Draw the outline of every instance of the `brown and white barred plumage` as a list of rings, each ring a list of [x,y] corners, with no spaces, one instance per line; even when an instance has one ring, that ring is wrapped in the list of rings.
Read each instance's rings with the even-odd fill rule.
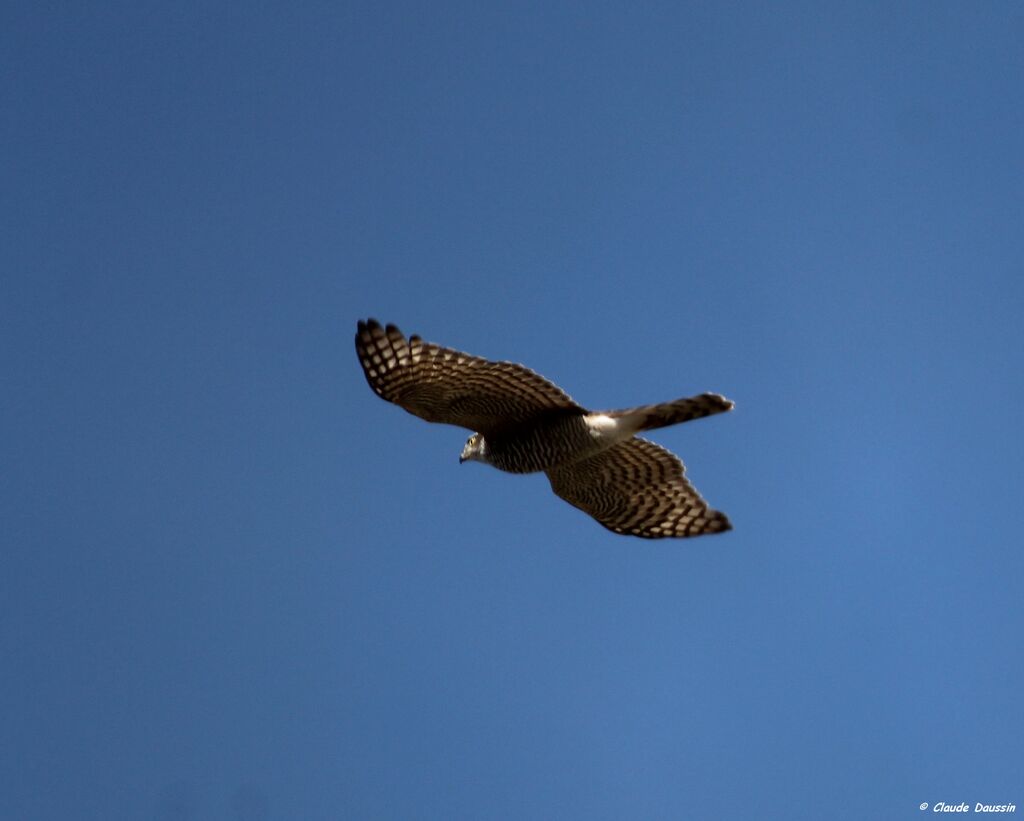
[[[407,339],[393,324],[383,327],[373,319],[357,323],[356,351],[370,387],[383,398],[428,421],[458,425],[473,431],[461,458],[482,461],[512,473],[546,472],[555,493],[616,533],[652,538],[692,536],[729,530],[731,526],[726,515],[711,509],[685,478],[683,463],[668,451],[634,434],[730,410],[733,403],[713,393],[657,404],[604,412],[591,412],[575,403],[564,391],[526,367],[510,362],[495,362],[424,342],[417,335]]]

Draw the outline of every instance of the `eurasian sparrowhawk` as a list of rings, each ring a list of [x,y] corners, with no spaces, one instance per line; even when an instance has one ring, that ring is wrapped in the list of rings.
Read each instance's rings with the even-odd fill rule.
[[[476,460],[513,473],[546,472],[555,493],[616,533],[651,538],[693,536],[730,530],[732,525],[724,514],[711,509],[684,476],[684,465],[675,455],[635,434],[731,410],[734,403],[714,393],[622,410],[591,412],[575,403],[564,391],[523,365],[490,361],[425,342],[415,335],[407,339],[393,324],[383,327],[373,319],[359,322],[355,340],[357,353],[369,384],[377,395],[428,421],[456,425],[473,430],[459,461]]]

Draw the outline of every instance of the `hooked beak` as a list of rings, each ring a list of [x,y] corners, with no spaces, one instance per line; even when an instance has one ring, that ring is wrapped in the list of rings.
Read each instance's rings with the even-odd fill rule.
[[[460,455],[459,460],[459,464],[461,464],[467,461],[465,456]]]

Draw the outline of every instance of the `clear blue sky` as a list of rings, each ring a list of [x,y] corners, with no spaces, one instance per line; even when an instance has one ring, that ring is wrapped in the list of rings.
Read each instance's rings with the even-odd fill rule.
[[[6,4],[0,18],[2,133],[0,585],[0,817],[7,819],[437,819],[922,818],[921,802],[1016,803],[1024,813],[1024,514],[1021,423],[1024,380],[1024,13],[1018,3],[313,4]],[[618,407],[715,390],[737,401],[736,412],[659,432],[655,440],[680,454],[705,498],[731,515],[735,532],[686,542],[618,538],[553,496],[545,479],[456,463],[466,433],[418,421],[369,392],[352,349],[356,319],[369,315],[474,354],[526,362],[591,407]]]

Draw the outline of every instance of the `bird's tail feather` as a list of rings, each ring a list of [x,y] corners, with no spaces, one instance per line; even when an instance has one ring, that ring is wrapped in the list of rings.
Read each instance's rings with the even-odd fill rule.
[[[697,396],[679,399],[668,402],[606,412],[606,415],[615,419],[636,433],[677,424],[731,410],[734,406],[733,402],[715,393],[705,393]]]

